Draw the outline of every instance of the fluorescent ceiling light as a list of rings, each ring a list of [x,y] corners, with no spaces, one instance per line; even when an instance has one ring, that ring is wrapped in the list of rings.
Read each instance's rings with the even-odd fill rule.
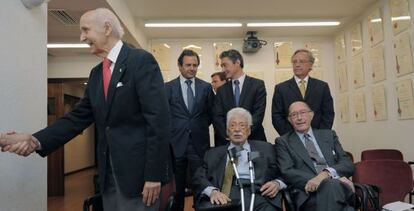
[[[145,23],[145,27],[153,27],[157,28],[162,27],[179,27],[183,28],[192,27],[212,27],[210,28],[217,27],[242,27],[242,23]]]
[[[49,43],[51,44],[47,44],[47,48],[88,48],[91,47],[87,44],[81,43],[75,43],[71,44],[67,43],[66,44],[60,43]]]
[[[410,16],[398,16],[396,17],[391,17],[392,22],[393,21],[404,20],[410,20]]]
[[[336,21],[323,21],[319,22],[269,22],[247,23],[247,27],[285,27],[304,26],[336,26],[340,24],[340,22]]]

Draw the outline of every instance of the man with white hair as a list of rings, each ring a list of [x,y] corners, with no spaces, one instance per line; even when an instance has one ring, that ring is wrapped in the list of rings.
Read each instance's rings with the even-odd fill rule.
[[[227,134],[230,140],[228,144],[211,149],[205,153],[203,166],[198,169],[193,178],[193,186],[195,190],[196,201],[201,201],[208,198],[211,204],[223,205],[240,198],[239,188],[234,177],[234,173],[228,158],[227,151],[237,146],[241,146],[242,150],[237,160],[237,170],[240,177],[240,181],[244,186],[245,198],[245,208],[249,209],[251,192],[250,185],[250,178],[248,160],[248,154],[254,152],[259,152],[260,156],[253,160],[254,165],[255,183],[255,191],[256,195],[254,203],[254,211],[263,210],[270,211],[281,210],[281,194],[278,194],[280,190],[286,186],[282,181],[277,179],[280,174],[276,162],[276,156],[275,151],[271,144],[263,141],[247,140],[251,132],[252,120],[251,114],[245,109],[238,107],[230,110],[227,114]]]
[[[97,132],[97,146],[96,150],[98,166],[99,180],[102,192],[104,209],[109,211],[152,210],[158,210],[161,184],[169,180],[171,173],[169,149],[169,121],[168,105],[162,77],[157,63],[152,55],[141,49],[132,49],[121,41],[124,32],[121,25],[115,14],[108,9],[100,8],[85,13],[80,19],[81,41],[90,45],[90,52],[104,60],[92,69],[83,99],[73,110],[57,121],[44,129],[33,134],[21,133],[15,133],[1,134],[0,145],[3,151],[7,151],[26,156],[35,151],[42,156],[46,156],[69,141],[93,123],[95,123]]]

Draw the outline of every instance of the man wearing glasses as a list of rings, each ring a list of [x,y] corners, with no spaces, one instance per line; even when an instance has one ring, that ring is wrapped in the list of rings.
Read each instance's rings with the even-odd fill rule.
[[[275,146],[277,153],[277,161],[284,180],[290,186],[297,190],[292,196],[295,203],[299,211],[306,210],[326,211],[327,210],[354,210],[351,205],[354,203],[354,190],[353,183],[347,179],[352,175],[355,168],[354,165],[341,146],[338,137],[334,131],[325,129],[315,129],[311,127],[311,123],[314,113],[305,102],[298,101],[289,106],[288,120],[295,129],[276,139]]]
[[[287,114],[289,105],[296,101],[305,101],[314,112],[314,116],[311,124],[312,128],[323,129],[331,129],[333,124],[334,116],[333,100],[330,91],[328,84],[326,82],[313,78],[309,77],[309,73],[312,69],[315,59],[310,51],[305,49],[298,49],[293,55],[291,59],[293,68],[294,76],[293,78],[276,85],[272,101],[272,123],[277,132],[282,136],[288,132],[292,131],[292,126],[289,124]]]

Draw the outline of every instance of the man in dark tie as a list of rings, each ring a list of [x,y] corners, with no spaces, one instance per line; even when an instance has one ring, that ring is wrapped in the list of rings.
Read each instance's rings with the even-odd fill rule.
[[[169,145],[170,125],[169,110],[162,77],[158,65],[153,56],[144,50],[131,48],[120,40],[124,33],[122,26],[116,16],[109,9],[101,8],[84,13],[80,19],[81,41],[90,45],[90,52],[104,60],[92,69],[83,98],[77,106],[63,117],[44,129],[33,134],[21,133],[2,134],[0,145],[3,151],[8,151],[27,156],[35,150],[42,156],[46,156],[69,141],[93,123],[95,123],[97,132],[97,146],[96,151],[98,164],[99,182],[102,192],[104,209],[121,211],[140,210],[158,210],[161,184],[169,181],[172,172],[170,164]]]
[[[200,62],[198,54],[191,50],[184,50],[178,58],[178,66],[180,73],[179,77],[165,84],[170,109],[171,127],[171,135],[170,142],[174,153],[175,161],[175,174],[177,195],[175,196],[174,210],[182,211],[184,208],[184,201],[187,173],[187,167],[189,167],[191,177],[198,167],[202,165],[202,159],[206,150],[210,148],[209,127],[211,123],[211,111],[213,99],[213,94],[210,84],[196,77],[197,70]]]
[[[350,204],[354,199],[354,188],[352,182],[346,178],[352,176],[354,169],[354,165],[342,147],[335,132],[327,129],[315,129],[311,127],[311,123],[314,113],[306,103],[299,101],[291,104],[289,108],[288,120],[295,129],[276,139],[275,145],[277,153],[277,160],[283,177],[287,184],[298,190],[293,197],[297,208],[304,211],[309,210],[325,211],[330,210],[354,210]]]
[[[289,123],[287,115],[289,105],[296,101],[303,101],[307,103],[314,112],[314,117],[311,124],[313,128],[322,129],[331,129],[334,121],[334,112],[333,101],[328,84],[323,81],[309,77],[309,73],[312,69],[315,59],[312,53],[306,49],[299,49],[293,54],[291,59],[293,68],[294,77],[275,86],[272,102],[272,122],[274,127],[279,134],[281,136],[288,132],[292,131],[292,127]]]
[[[237,107],[241,107],[249,111],[253,117],[253,123],[249,139],[266,141],[265,133],[262,124],[266,106],[266,91],[264,81],[259,79],[253,78],[246,75],[243,71],[244,63],[242,55],[236,50],[232,49],[221,53],[220,57],[221,61],[221,65],[226,76],[230,80],[219,89],[215,97],[213,122],[215,131],[218,135],[219,140],[215,142],[219,145],[224,145],[227,143],[226,124],[226,113],[233,108]]]
[[[276,156],[275,151],[270,143],[248,139],[251,132],[252,120],[251,114],[246,110],[242,108],[232,108],[227,115],[227,132],[230,141],[225,145],[213,148],[205,153],[203,166],[199,168],[193,178],[193,184],[196,193],[195,197],[197,202],[201,202],[208,200],[212,204],[226,204],[241,198],[239,188],[234,177],[234,172],[229,160],[227,151],[232,149],[237,146],[241,148],[240,155],[237,159],[237,171],[240,177],[240,181],[244,186],[244,196],[246,210],[248,210],[250,205],[251,188],[249,167],[248,160],[252,153],[258,153],[261,155],[253,160],[255,180],[255,193],[254,210],[259,211],[268,211],[281,210],[281,195],[278,191],[287,186],[279,179],[280,173],[276,161]]]

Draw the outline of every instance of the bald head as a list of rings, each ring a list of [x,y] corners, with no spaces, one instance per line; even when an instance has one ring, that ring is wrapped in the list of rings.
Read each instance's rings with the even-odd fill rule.
[[[119,20],[115,14],[110,10],[106,8],[96,8],[98,9],[88,11],[83,15],[82,15],[81,19],[88,16],[93,22],[99,26],[111,25],[112,29],[112,34],[115,38],[120,39],[124,36],[124,32],[123,28]]]

